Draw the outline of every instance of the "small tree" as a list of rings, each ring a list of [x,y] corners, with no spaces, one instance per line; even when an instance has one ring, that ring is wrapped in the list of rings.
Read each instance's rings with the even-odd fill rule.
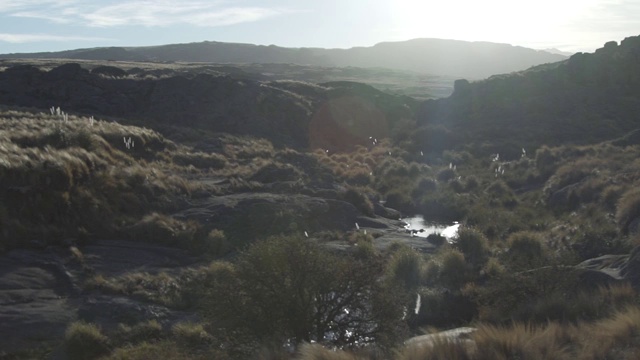
[[[287,236],[279,236],[255,243],[240,255],[232,270],[226,265],[223,278],[212,277],[208,282],[207,303],[211,315],[217,323],[252,335],[257,339],[269,339],[279,343],[291,338],[298,342],[326,342],[340,346],[384,340],[394,333],[402,315],[401,303],[395,300],[393,292],[384,287],[384,283],[377,280],[383,269],[377,262],[369,258],[357,258],[346,255],[337,255],[303,238]]]

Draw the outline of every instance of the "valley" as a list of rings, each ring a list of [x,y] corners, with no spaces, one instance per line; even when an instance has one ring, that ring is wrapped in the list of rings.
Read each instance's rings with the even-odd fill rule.
[[[609,43],[592,54],[576,54],[565,60],[472,81],[400,70],[265,63],[217,64],[212,63],[43,59],[2,59],[0,63],[0,333],[0,358],[137,359],[273,358],[286,359],[441,359],[552,358],[557,359],[634,358],[640,348],[639,258],[640,206],[640,118],[640,36]],[[422,235],[404,228],[401,218],[414,217],[456,226],[457,233]]]

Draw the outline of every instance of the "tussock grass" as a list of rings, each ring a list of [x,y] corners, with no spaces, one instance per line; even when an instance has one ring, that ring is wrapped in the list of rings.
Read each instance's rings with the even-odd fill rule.
[[[81,322],[75,322],[70,324],[65,333],[65,338],[64,342],[69,358],[75,360],[96,359],[110,352],[110,347],[109,340],[106,336],[102,334],[101,329],[94,325]]]
[[[369,359],[368,357],[358,356],[354,353],[343,351],[339,351],[331,350],[326,348],[321,345],[315,344],[309,344],[307,343],[302,345],[299,350],[297,358],[301,360],[362,360]]]
[[[227,165],[227,161],[225,157],[219,154],[211,153],[207,153],[197,152],[195,153],[180,153],[174,154],[172,159],[176,164],[184,166],[192,165],[200,169],[222,169]]]
[[[155,241],[142,233],[147,232],[163,241],[191,241],[195,232],[186,227],[166,221],[154,230],[149,224],[162,222],[142,218],[149,213],[163,213],[174,210],[177,199],[186,197],[203,186],[191,184],[184,175],[200,171],[191,165],[219,167],[222,156],[191,151],[184,146],[178,147],[154,131],[144,128],[97,120],[91,125],[88,118],[72,116],[66,122],[48,114],[23,110],[17,111],[2,109],[0,113],[0,199],[5,210],[1,211],[0,247],[7,249],[24,246],[29,241],[36,239],[45,243],[58,243],[64,239],[88,239],[98,234],[104,236],[134,237]],[[141,233],[123,231],[128,225],[137,223],[136,230],[148,225]],[[131,138],[133,146],[127,150],[123,139]],[[185,160],[182,164],[172,163],[173,158]]]
[[[108,293],[117,294],[121,294],[135,297],[174,308],[181,308],[185,306],[185,298],[187,291],[188,274],[170,275],[163,272],[157,274],[153,274],[145,272],[132,272],[121,276],[106,278],[102,275],[95,275],[85,281],[84,288],[88,290],[100,290]]]
[[[175,360],[200,360],[217,359],[224,360],[233,358],[223,351],[212,348],[204,350],[198,349],[186,349],[179,346],[173,341],[167,340],[156,342],[145,342],[135,345],[121,347],[117,349],[108,357],[104,358],[110,360],[145,360],[152,359]]]
[[[184,322],[176,324],[172,327],[172,333],[177,342],[184,346],[193,347],[206,344],[212,341],[211,335],[207,332],[202,324],[192,323],[188,323]]]
[[[161,339],[164,336],[162,326],[157,320],[151,320],[139,323],[132,326],[121,324],[120,323],[115,333],[112,337],[114,342],[121,344],[136,344],[147,341],[153,341]]]
[[[157,243],[174,245],[187,244],[193,242],[199,229],[199,225],[194,222],[186,222],[161,214],[155,212],[145,216],[141,221],[134,225],[129,229],[131,236],[138,241],[152,242]]]
[[[581,360],[604,359],[636,359],[640,348],[640,308],[635,306],[622,309],[608,318],[591,323],[583,322],[568,324],[553,322],[540,325],[528,325],[524,323],[517,323],[501,326],[481,324],[468,340],[435,337],[431,342],[414,342],[399,348],[391,358],[401,360],[435,359],[440,360],[504,360],[517,359],[528,360],[551,359],[555,360],[574,359]],[[334,351],[320,348],[318,344],[302,347],[302,359],[361,359],[349,351]]]

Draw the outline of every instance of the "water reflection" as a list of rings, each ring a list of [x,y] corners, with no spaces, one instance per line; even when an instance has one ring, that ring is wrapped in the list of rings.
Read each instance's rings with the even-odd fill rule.
[[[415,236],[426,238],[432,234],[438,234],[446,238],[450,242],[456,236],[460,225],[458,222],[450,223],[446,223],[426,221],[422,215],[414,215],[416,216],[400,219],[407,224],[403,227],[408,231],[409,231]]]

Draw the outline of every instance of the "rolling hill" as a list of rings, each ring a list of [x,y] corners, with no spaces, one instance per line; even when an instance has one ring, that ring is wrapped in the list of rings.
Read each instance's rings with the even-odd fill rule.
[[[486,42],[473,42],[438,39],[414,39],[408,41],[379,43],[371,47],[357,47],[346,49],[295,48],[209,41],[196,43],[138,47],[119,47],[80,49],[56,52],[4,54],[0,58],[51,58],[97,60],[178,62],[239,63],[287,63],[318,66],[361,67],[365,68],[378,67],[419,72],[434,75],[445,75],[476,79],[486,78],[491,75],[523,70],[536,65],[564,60],[567,56],[511,45]]]

